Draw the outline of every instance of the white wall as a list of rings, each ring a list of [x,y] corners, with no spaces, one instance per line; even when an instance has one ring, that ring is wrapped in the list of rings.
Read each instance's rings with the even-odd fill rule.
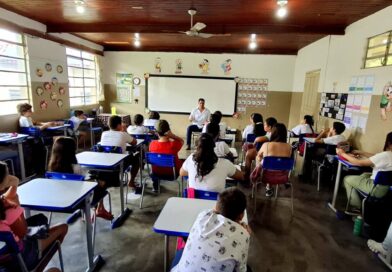
[[[295,66],[293,89],[294,92],[302,92],[304,87],[305,74],[309,71],[321,69],[319,88],[319,92],[331,91],[335,81],[337,84],[335,89],[339,92],[347,92],[352,76],[359,75],[375,75],[375,89],[374,94],[380,94],[384,85],[387,81],[392,80],[392,66],[367,69],[362,69],[363,64],[363,60],[366,54],[367,38],[392,30],[392,5],[382,10],[352,24],[346,28],[346,34],[343,36],[328,36],[301,49],[298,54]]]
[[[103,64],[103,83],[108,84],[115,84],[116,78],[116,73],[125,72],[132,73],[144,80],[144,73],[155,73],[154,68],[155,58],[161,57],[162,69],[161,74],[175,74],[175,59],[182,58],[183,71],[182,75],[203,75],[198,66],[204,58],[208,59],[210,64],[210,70],[207,76],[230,77],[268,78],[269,82],[269,89],[272,91],[291,91],[292,87],[296,56],[270,55],[252,55],[230,54],[211,54],[189,53],[139,52],[105,52]],[[221,65],[226,59],[232,59],[232,66],[231,75],[224,75]]]

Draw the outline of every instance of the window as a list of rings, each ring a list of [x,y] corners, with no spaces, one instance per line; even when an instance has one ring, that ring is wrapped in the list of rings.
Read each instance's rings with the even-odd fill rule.
[[[20,103],[29,102],[30,95],[29,92],[28,77],[26,59],[24,38],[23,38],[22,34],[11,32],[4,29],[0,29],[0,115],[14,114],[17,113],[16,105]]]
[[[368,68],[379,67],[388,65],[392,65],[392,48],[391,43],[392,35],[392,31],[369,38],[368,43],[367,51],[365,59],[364,68]]]
[[[70,106],[76,106],[96,104],[97,102],[97,89],[96,62],[95,57],[93,54],[75,49],[70,48],[66,48],[67,61],[68,71],[69,87],[70,99]]]

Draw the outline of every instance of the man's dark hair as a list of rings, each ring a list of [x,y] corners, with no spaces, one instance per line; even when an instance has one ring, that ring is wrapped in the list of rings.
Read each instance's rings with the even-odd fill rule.
[[[138,126],[141,126],[143,124],[144,118],[141,114],[136,114],[134,117],[134,124]]]
[[[214,139],[219,135],[220,130],[220,126],[216,123],[210,122],[211,123],[207,124],[206,131],[206,133],[210,134]]]
[[[200,98],[199,97],[198,102],[202,102],[200,101],[205,102],[205,99],[204,98]]]
[[[114,129],[113,130],[117,129],[118,125],[121,125],[122,124],[122,120],[120,116],[114,115],[109,118],[109,125],[110,129]]]
[[[242,191],[235,187],[231,187],[220,193],[218,198],[217,207],[217,212],[223,216],[230,219],[234,221],[238,220],[240,215],[245,211],[247,204],[247,200],[245,195]]]
[[[77,117],[85,113],[81,110],[75,110],[74,112],[74,116]]]
[[[338,122],[334,122],[333,124],[333,128],[336,132],[337,136],[338,135],[344,132],[346,127],[345,126],[343,123]]]

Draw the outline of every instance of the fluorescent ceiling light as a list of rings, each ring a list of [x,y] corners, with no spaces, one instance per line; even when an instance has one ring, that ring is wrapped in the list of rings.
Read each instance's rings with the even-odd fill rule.
[[[85,7],[80,5],[78,5],[77,7],[76,5],[76,10],[78,13],[83,14],[85,11]]]
[[[282,18],[286,17],[288,12],[287,13],[287,8],[285,7],[280,7],[277,12],[277,16],[280,18]]]
[[[140,40],[135,40],[134,43],[135,48],[136,47],[140,47],[141,43]]]
[[[253,49],[257,48],[257,43],[254,41],[252,41],[251,43],[250,41],[249,48],[253,50]]]

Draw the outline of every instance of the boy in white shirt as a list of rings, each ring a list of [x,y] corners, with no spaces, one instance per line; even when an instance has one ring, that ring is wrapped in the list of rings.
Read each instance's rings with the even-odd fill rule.
[[[176,257],[173,262],[173,267],[170,272],[197,271],[206,271],[210,272],[219,271],[228,271],[245,272],[250,270],[247,267],[247,262],[250,238],[250,228],[242,221],[246,207],[246,196],[238,188],[232,187],[220,193],[215,209],[201,212],[194,223],[188,238],[184,249],[177,252]]]
[[[346,138],[342,135],[341,135],[345,130],[345,125],[342,123],[338,122],[334,122],[332,128],[328,129],[322,130],[318,136],[315,140],[315,143],[322,143],[330,145],[337,145],[341,142],[345,142]]]
[[[127,129],[128,134],[134,135],[137,134],[145,134],[149,133],[149,129],[147,127],[143,126],[144,117],[140,114],[136,114],[134,117],[134,125],[130,125]]]
[[[105,146],[116,146],[121,147],[123,154],[127,154],[127,144],[136,145],[137,142],[135,138],[134,138],[122,130],[122,121],[120,116],[115,115],[110,117],[109,124],[110,130],[102,133],[100,145]],[[139,169],[140,165],[139,159],[130,155],[124,161],[124,170],[130,165],[132,165],[130,182],[128,182],[128,186],[134,189],[135,187],[135,179]],[[106,181],[103,177],[102,179]]]
[[[25,127],[37,127],[41,130],[45,130],[47,128],[52,126],[56,126],[58,124],[55,122],[34,122],[32,119],[32,107],[30,104],[26,103],[22,103],[17,106],[17,109],[20,114],[19,123],[20,128]]]

